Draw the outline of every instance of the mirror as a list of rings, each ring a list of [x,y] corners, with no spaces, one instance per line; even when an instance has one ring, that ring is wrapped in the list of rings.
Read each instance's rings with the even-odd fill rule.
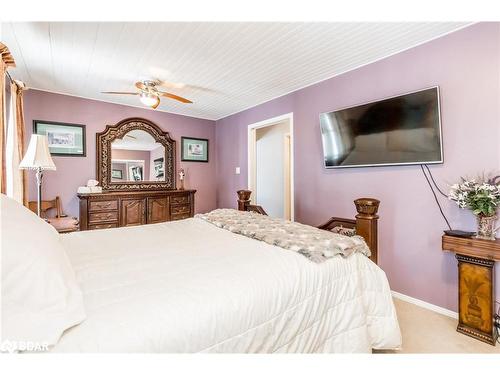
[[[165,147],[156,141],[148,132],[141,130],[131,130],[120,139],[115,139],[111,144],[111,159],[112,163],[111,182],[120,182],[165,181],[164,164]]]
[[[175,189],[175,141],[171,139],[169,133],[164,131],[155,124],[148,120],[139,118],[130,118],[113,125],[108,125],[104,131],[97,134],[97,156],[96,160],[97,168],[97,178],[104,191],[122,191]]]

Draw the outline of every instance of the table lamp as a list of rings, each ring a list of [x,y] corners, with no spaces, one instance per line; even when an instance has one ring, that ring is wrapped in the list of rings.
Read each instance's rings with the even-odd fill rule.
[[[41,194],[41,190],[43,174],[42,170],[56,170],[56,167],[51,157],[49,149],[47,136],[34,134],[31,137],[27,152],[24,157],[19,166],[20,169],[29,169],[36,170],[36,177],[38,190],[37,199],[37,213],[40,218],[41,215],[41,205],[42,199]]]

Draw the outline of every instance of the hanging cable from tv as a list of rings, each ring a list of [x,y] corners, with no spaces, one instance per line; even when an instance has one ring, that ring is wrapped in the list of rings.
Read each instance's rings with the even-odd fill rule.
[[[424,164],[424,165],[421,164],[420,166],[423,174],[430,188],[440,212],[447,225],[449,229],[449,231],[453,231],[453,230],[445,214],[444,213],[435,191],[434,192],[433,184],[438,192],[442,195],[446,197],[447,197],[447,195],[441,191],[441,190],[437,185],[428,166]],[[427,169],[429,176],[427,176],[426,172],[426,168]]]

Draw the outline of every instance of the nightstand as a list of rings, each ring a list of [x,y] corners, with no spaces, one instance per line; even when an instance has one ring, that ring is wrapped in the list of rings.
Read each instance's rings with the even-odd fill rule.
[[[79,220],[74,217],[69,217],[63,213],[60,199],[57,195],[56,198],[52,200],[45,200],[41,202],[41,217],[54,227],[60,233],[67,233],[77,231],[79,231]],[[37,201],[29,201],[28,208],[35,213],[37,213]],[[55,210],[55,217],[47,218],[47,212],[51,210]]]
[[[68,233],[76,231],[79,231],[79,223],[77,219],[72,217],[71,217],[61,216],[63,217],[55,218],[50,218],[45,220],[50,224],[55,227],[56,230],[60,233]]]
[[[465,238],[442,235],[442,250],[454,252],[458,261],[459,279],[459,322],[457,331],[492,345],[496,343],[496,330],[494,324],[494,261],[500,261],[500,238],[493,241],[471,238]]]

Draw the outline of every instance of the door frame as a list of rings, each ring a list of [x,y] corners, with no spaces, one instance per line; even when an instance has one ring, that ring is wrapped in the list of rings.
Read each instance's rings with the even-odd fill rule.
[[[290,148],[290,220],[294,222],[294,217],[295,209],[294,204],[295,200],[294,189],[294,133],[293,112],[288,113],[271,118],[254,123],[248,125],[247,142],[247,160],[248,166],[247,171],[247,188],[253,192],[251,199],[252,204],[255,204],[256,190],[256,130],[285,122],[289,124]],[[286,197],[285,191],[284,196]]]

